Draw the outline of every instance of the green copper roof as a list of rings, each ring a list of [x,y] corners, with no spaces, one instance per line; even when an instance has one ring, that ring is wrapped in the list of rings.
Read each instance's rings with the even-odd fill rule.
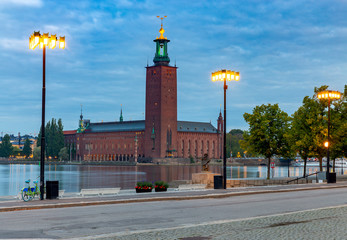
[[[133,121],[113,122],[91,123],[90,124],[86,131],[89,132],[112,132],[135,131],[145,131],[145,120],[140,120],[138,121]],[[191,132],[212,133],[217,133],[217,129],[210,123],[199,122],[177,121],[177,132]]]

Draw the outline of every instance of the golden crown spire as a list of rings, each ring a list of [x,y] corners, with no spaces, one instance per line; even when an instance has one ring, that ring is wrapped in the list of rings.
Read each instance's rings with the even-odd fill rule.
[[[157,39],[167,39],[167,38],[163,36],[163,35],[165,31],[163,28],[163,18],[164,20],[167,16],[162,17],[158,16],[156,17],[160,19],[161,19],[161,27],[159,31],[160,35],[161,34],[159,38],[157,36]]]

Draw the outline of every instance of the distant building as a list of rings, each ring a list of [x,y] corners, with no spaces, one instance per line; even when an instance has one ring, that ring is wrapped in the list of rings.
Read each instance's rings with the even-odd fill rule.
[[[76,153],[75,159],[82,161],[134,161],[144,159],[155,159],[171,157],[178,158],[185,158],[194,157],[201,158],[206,153],[212,158],[222,158],[222,147],[223,119],[221,113],[219,115],[216,129],[210,122],[199,122],[177,121],[177,66],[169,66],[170,60],[168,54],[167,47],[170,40],[163,36],[164,30],[161,26],[160,32],[161,36],[153,41],[157,44],[153,61],[155,65],[146,67],[146,99],[145,120],[131,121],[123,121],[122,109],[119,121],[113,122],[92,123],[88,120],[83,120],[82,111],[80,118],[78,130],[68,131],[64,131],[65,140],[65,144]]]
[[[9,134],[10,140],[10,142],[14,148],[18,148],[19,150],[23,150],[24,145],[27,138],[30,140],[30,146],[32,150],[33,152],[33,150],[36,145],[37,141],[37,137],[31,136],[32,135],[27,135],[21,136],[19,132],[18,135],[19,136],[12,135],[14,134]],[[18,152],[16,156],[11,156],[14,157],[21,158],[24,157],[19,154],[22,152]],[[3,137],[0,137],[0,143],[2,143]],[[33,155],[29,156],[32,157],[32,156]]]

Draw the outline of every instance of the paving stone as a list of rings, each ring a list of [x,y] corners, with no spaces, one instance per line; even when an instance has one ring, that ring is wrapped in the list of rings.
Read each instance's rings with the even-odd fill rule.
[[[259,217],[250,219],[231,221],[227,222],[206,224],[188,227],[183,227],[172,229],[156,230],[145,232],[131,233],[121,236],[115,236],[111,238],[104,239],[115,239],[119,240],[132,239],[170,239],[193,240],[218,239],[218,240],[227,239],[232,239],[241,240],[245,239],[268,240],[305,239],[309,240],[314,239],[347,239],[347,207],[342,207],[328,208],[271,216]]]

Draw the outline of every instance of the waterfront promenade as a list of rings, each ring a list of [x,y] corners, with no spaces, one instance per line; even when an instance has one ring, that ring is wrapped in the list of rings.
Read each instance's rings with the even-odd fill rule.
[[[0,204],[0,219],[2,223],[0,227],[0,238],[19,238],[24,231],[32,238],[97,239],[185,239],[189,240],[198,239],[332,239],[346,239],[345,235],[347,223],[347,208],[346,204],[347,194],[347,181],[334,184],[308,184],[239,188],[220,190],[173,191],[165,193],[135,194],[130,191],[107,197],[65,197],[55,200],[32,201],[27,203],[17,200],[1,199]]]

